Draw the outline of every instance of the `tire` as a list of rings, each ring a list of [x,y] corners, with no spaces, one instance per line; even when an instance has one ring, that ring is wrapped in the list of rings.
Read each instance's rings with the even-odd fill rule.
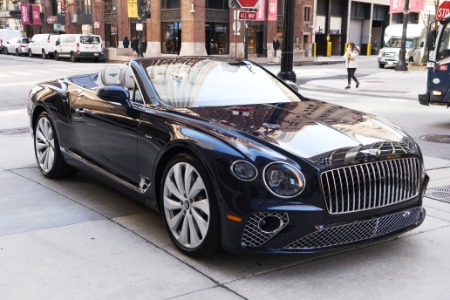
[[[18,49],[15,49],[15,55],[18,56],[19,56],[19,52]]]
[[[188,154],[179,154],[172,159],[166,166],[161,182],[160,197],[163,218],[170,237],[174,243],[181,251],[190,256],[195,257],[199,257],[211,255],[218,250],[220,243],[220,236],[219,211],[213,188],[210,180],[202,165],[192,156]]]
[[[33,56],[32,52],[30,49],[28,52],[28,55],[31,59]]]
[[[48,55],[46,54],[44,49],[42,49],[42,57],[43,59],[47,59],[48,57]]]
[[[60,178],[74,175],[77,171],[65,162],[59,147],[59,143],[57,135],[51,120],[47,112],[43,111],[38,117],[34,125],[34,143],[35,155],[38,167],[43,175],[48,178]]]
[[[380,63],[379,63],[378,67],[381,69],[384,69],[385,65]]]
[[[61,60],[60,59],[58,52],[55,52],[54,55],[55,60],[57,61]]]
[[[73,53],[71,53],[70,58],[71,62],[77,62],[78,60]]]
[[[9,52],[7,48],[5,48],[5,55],[9,55]]]

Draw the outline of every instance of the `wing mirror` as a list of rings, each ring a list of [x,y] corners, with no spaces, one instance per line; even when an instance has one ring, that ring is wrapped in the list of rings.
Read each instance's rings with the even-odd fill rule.
[[[118,103],[122,105],[127,108],[127,109],[131,107],[129,100],[130,96],[129,90],[121,86],[115,85],[111,85],[109,86],[103,86],[97,90],[97,96],[104,101]]]

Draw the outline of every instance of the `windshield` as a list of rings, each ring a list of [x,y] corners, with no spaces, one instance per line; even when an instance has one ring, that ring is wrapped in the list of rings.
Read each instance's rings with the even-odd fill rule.
[[[401,47],[401,38],[392,38],[386,43],[386,47],[399,48]],[[405,42],[405,48],[413,48],[414,44],[414,40],[412,39],[407,39]]]
[[[299,101],[299,97],[276,78],[272,76],[259,67],[249,62],[236,60],[213,60],[201,58],[191,58],[189,59],[160,60],[150,61],[150,65],[144,67],[160,99],[167,104],[178,107],[226,106],[231,105],[277,103]]]

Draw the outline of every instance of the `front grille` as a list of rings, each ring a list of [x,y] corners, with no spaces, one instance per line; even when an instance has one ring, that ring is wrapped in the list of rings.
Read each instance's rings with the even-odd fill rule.
[[[312,250],[336,246],[340,246],[384,236],[384,235],[405,229],[418,223],[421,219],[421,208],[415,208],[410,210],[388,215],[378,218],[322,229],[305,236],[285,247],[285,249],[308,250]]]
[[[420,182],[421,166],[418,158],[407,158],[367,163],[359,165],[344,167],[327,171],[321,174],[321,180],[323,193],[329,214],[338,214],[355,212],[383,207],[402,202],[417,196],[420,189]]]
[[[266,212],[261,212],[251,215],[245,227],[241,240],[241,245],[245,247],[259,247],[264,244],[272,238],[279,232],[288,224],[289,220],[287,213]],[[273,231],[269,232],[261,230],[259,226],[260,222],[267,217],[273,217],[279,219],[280,223],[280,227]]]

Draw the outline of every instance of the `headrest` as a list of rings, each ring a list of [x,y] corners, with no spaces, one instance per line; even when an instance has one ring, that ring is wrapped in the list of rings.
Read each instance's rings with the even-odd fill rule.
[[[121,84],[130,89],[134,88],[134,76],[132,70],[130,66],[126,66],[120,70],[120,80]]]
[[[120,84],[120,76],[121,67],[117,65],[106,65],[101,71],[101,79],[104,85],[109,85]]]

